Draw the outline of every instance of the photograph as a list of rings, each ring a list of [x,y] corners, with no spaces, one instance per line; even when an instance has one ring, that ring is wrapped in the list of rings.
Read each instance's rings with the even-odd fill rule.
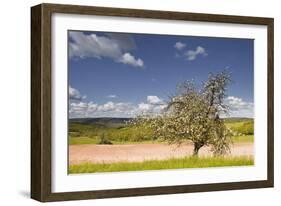
[[[68,30],[68,163],[68,174],[138,171],[152,170],[250,166],[254,166],[254,39],[198,36],[186,36],[158,34],[126,33],[99,31],[90,31]]]
[[[30,178],[31,198],[43,202],[158,195],[264,188],[274,187],[274,18],[257,16],[230,15],[231,12],[219,13],[205,13],[189,11],[171,11],[159,8],[151,9],[124,7],[103,7],[87,5],[76,5],[44,3],[31,7],[31,131]]]

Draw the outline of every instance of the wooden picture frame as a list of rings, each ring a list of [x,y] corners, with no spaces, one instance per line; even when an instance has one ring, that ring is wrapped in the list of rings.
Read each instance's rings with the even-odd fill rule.
[[[192,13],[161,11],[143,10],[99,7],[71,5],[45,4],[41,4],[31,8],[31,198],[44,202],[55,201],[75,200],[101,198],[124,197],[133,196],[152,195],[213,191],[257,188],[273,187],[274,181],[274,142],[273,138],[274,134],[274,99],[273,52],[274,20],[271,18],[251,17],[220,15]],[[263,25],[267,27],[267,90],[268,94],[267,99],[267,156],[267,180],[235,182],[209,184],[177,185],[137,188],[117,189],[73,192],[64,192],[56,193],[52,192],[52,167],[51,138],[52,132],[51,127],[52,119],[51,106],[52,94],[51,90],[52,86],[51,81],[51,46],[51,29],[52,27],[51,18],[54,13],[58,13],[82,15],[91,15],[121,17],[128,17],[153,19],[177,20],[199,22],[214,22],[238,24]]]

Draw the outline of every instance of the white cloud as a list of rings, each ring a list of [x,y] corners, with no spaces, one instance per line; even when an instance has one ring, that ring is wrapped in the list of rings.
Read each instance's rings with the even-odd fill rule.
[[[93,103],[93,102],[86,103],[84,102],[78,102],[80,103],[72,102],[74,103],[70,103],[70,104],[69,110],[70,118],[79,117],[86,117],[91,116],[97,111],[98,107],[98,105]]]
[[[158,114],[164,110],[167,106],[166,104],[157,105],[153,104],[145,103],[141,102],[143,103],[138,104],[138,106],[135,111],[134,114],[138,115],[141,114]]]
[[[86,96],[82,96],[79,91],[79,90],[76,89],[70,86],[69,87],[69,99],[72,100],[81,100],[86,98]]]
[[[142,102],[138,104],[133,104],[129,102],[117,102],[109,101],[103,104],[98,104],[91,102],[74,102],[70,103],[69,113],[71,118],[96,117],[133,117],[137,115],[150,113],[151,114],[157,114],[161,112],[165,107],[166,109],[166,104],[160,98],[156,96],[147,96],[146,102]]]
[[[198,55],[205,56],[207,56],[208,55],[205,49],[206,48],[200,47],[202,46],[197,46],[196,50],[189,50],[184,53],[185,57],[186,55],[187,60],[191,61],[196,59]]]
[[[115,112],[118,112],[122,114],[123,113],[128,114],[126,115],[132,114],[133,109],[134,111],[134,106],[130,103],[124,102],[120,102],[115,104],[116,108],[115,107]]]
[[[111,94],[106,97],[108,98],[117,98],[117,95],[113,94]]]
[[[137,59],[129,53],[124,53],[120,59],[118,60],[121,62],[125,64],[127,64],[137,67],[143,67],[144,65],[143,61],[139,58]]]
[[[138,111],[141,112],[146,112],[150,111],[153,105],[147,103],[143,103],[143,102],[139,104],[138,105]]]
[[[99,104],[97,108],[97,112],[96,114],[101,116],[105,116],[109,115],[114,116],[119,116],[119,117],[125,114],[127,115],[127,113],[131,111],[133,108],[132,104],[123,102],[114,103],[116,102],[109,101],[104,104],[100,105]]]
[[[82,32],[73,31],[69,33],[70,40],[69,45],[69,54],[70,58],[99,58],[97,59],[105,58],[109,58],[117,62],[131,65],[137,67],[143,67],[144,63],[140,58],[136,58],[131,54],[127,52],[135,49],[135,44],[133,40],[129,35],[123,34],[108,34],[104,36],[93,34],[85,34]]]
[[[105,104],[98,107],[98,111],[106,112],[111,111],[115,109],[115,104],[112,102],[109,102],[105,103]]]
[[[243,99],[238,97],[230,96],[228,97],[227,97],[225,102],[228,106],[230,111],[229,112],[230,116],[235,117],[250,117],[252,118],[254,114],[254,103],[250,102],[243,101]]]
[[[134,117],[141,114],[158,114],[162,112],[167,106],[167,105],[162,99],[155,95],[148,95],[145,101],[135,104],[128,102],[117,102],[109,101],[103,104],[99,104],[92,102],[84,102],[83,100],[79,101],[78,100],[70,102],[69,109],[70,118],[81,117],[79,118],[88,117]],[[254,112],[254,103],[245,101],[241,98],[232,96],[226,97],[225,103],[229,108],[229,115],[222,114],[222,116],[227,117],[246,117],[253,118]],[[75,91],[74,94],[79,95]]]
[[[69,112],[70,116],[70,118],[75,118],[96,117],[129,117],[134,116],[136,108],[135,106],[134,106],[130,103],[121,102],[115,103],[111,101],[110,101],[103,104],[96,104],[92,102],[88,102],[88,103],[84,102],[80,102],[78,103],[74,102],[70,104]]]
[[[251,109],[253,107],[253,103],[249,102],[246,102],[244,101],[240,98],[232,96],[230,96],[226,98],[227,101],[229,106],[230,106],[232,110],[247,109]]]
[[[177,50],[181,50],[186,47],[186,44],[185,44],[181,42],[176,42],[174,46]]]
[[[139,103],[137,108],[135,112],[137,114],[143,114],[147,113],[154,114],[158,114],[165,109],[167,105],[166,104],[162,99],[157,96],[150,95],[152,96],[147,96],[147,98],[146,102],[143,102]]]
[[[150,104],[159,104],[163,102],[158,96],[147,96],[147,102]]]

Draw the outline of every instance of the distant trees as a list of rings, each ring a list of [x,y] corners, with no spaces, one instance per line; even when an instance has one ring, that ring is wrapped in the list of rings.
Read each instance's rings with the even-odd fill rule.
[[[197,156],[200,149],[204,146],[210,146],[214,155],[223,155],[230,151],[231,133],[222,120],[219,115],[228,112],[228,108],[224,103],[224,99],[226,96],[227,87],[231,80],[230,78],[230,74],[225,71],[215,74],[210,74],[206,82],[203,84],[201,89],[197,89],[193,81],[186,81],[178,85],[176,93],[171,97],[167,103],[167,106],[164,112],[158,115],[147,115],[139,117],[136,122],[138,124],[144,124],[152,129],[155,138],[160,138],[167,141],[172,144],[180,145],[188,140],[192,142],[194,146],[193,155]]]

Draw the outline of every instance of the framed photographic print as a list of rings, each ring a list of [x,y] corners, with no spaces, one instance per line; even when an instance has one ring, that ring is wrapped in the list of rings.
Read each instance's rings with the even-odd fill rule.
[[[243,189],[273,187],[274,172],[273,163],[274,146],[273,139],[273,19],[269,18],[143,10],[66,5],[42,4],[31,8],[31,69],[32,73],[31,92],[32,119],[31,152],[31,197],[42,202],[54,201],[164,194]]]

